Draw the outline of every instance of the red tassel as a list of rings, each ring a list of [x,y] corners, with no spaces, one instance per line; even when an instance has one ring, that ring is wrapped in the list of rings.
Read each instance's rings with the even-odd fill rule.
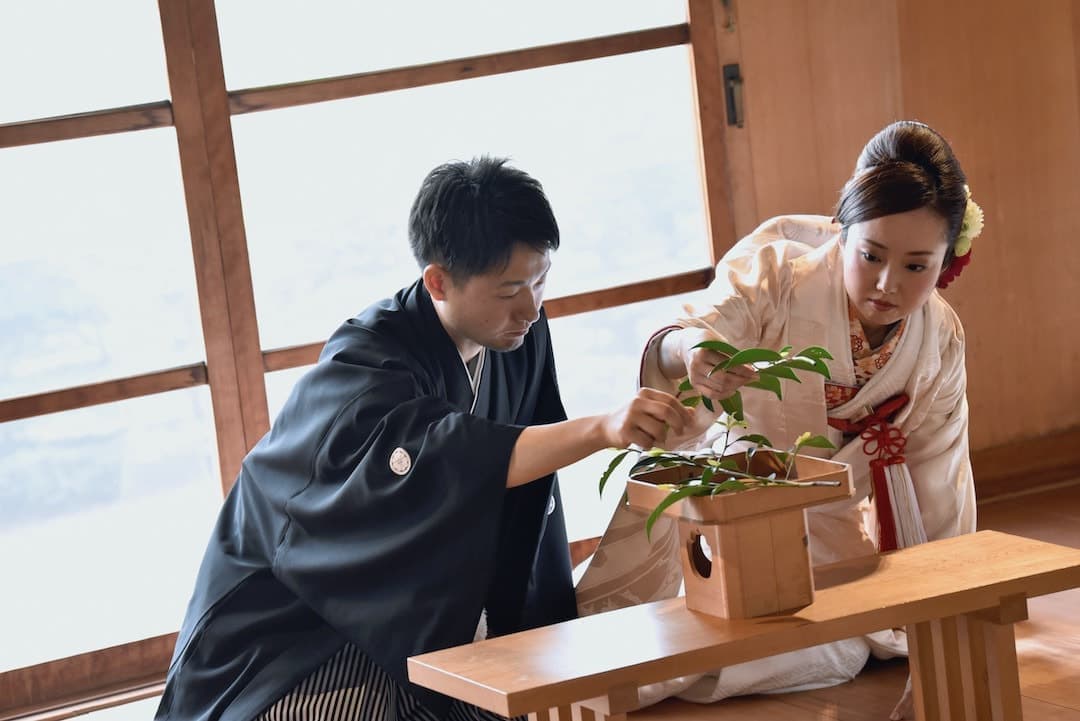
[[[879,532],[879,552],[884,552],[896,550],[898,546],[895,520],[886,477],[886,466],[898,461],[894,459],[887,460],[878,458],[870,462],[871,475],[874,493],[874,500],[877,513]],[[903,462],[902,457],[898,462]]]

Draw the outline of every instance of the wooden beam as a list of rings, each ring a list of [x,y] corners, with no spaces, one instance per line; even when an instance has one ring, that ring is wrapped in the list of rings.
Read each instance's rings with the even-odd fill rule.
[[[690,40],[688,25],[681,24],[619,34],[424,64],[315,80],[238,90],[229,93],[231,113],[239,114],[354,97],[555,65],[685,44]]]
[[[167,101],[144,104],[0,125],[0,148],[18,146],[170,126],[173,122],[171,103]]]
[[[43,393],[9,399],[0,401],[0,423],[13,420],[69,410],[207,384],[207,370],[204,362],[177,368]]]
[[[66,718],[82,713],[134,701],[161,693],[165,675],[176,643],[177,633],[164,635],[0,673],[0,721],[15,719],[40,721]]]
[[[269,423],[262,362],[229,111],[215,10],[213,0],[159,0],[165,51],[193,251],[218,445],[222,487],[226,492],[231,486],[245,454],[268,429]]]
[[[742,98],[742,126],[728,124],[726,110],[726,97],[723,112],[724,188],[734,224],[734,240],[741,238],[753,231],[762,220],[758,214],[751,146],[751,114],[748,106],[744,83],[753,81],[752,77],[740,81],[739,92]],[[730,4],[714,8],[713,18],[717,44],[718,64],[721,69],[726,65],[739,64],[742,79],[748,73],[742,58],[740,28],[737,0],[731,0]],[[721,255],[728,247],[714,249]]]
[[[697,270],[605,289],[550,299],[544,302],[544,308],[550,318],[560,317],[688,292],[706,288],[713,279],[713,268],[703,268]],[[263,353],[263,365],[266,372],[276,371],[316,363],[325,342],[320,342],[270,350]]]
[[[288,347],[264,352],[263,357],[264,368],[267,373],[312,364],[317,361],[326,341]]]
[[[706,288],[713,279],[714,269],[709,267],[655,279],[637,282],[601,290],[566,296],[545,301],[544,306],[550,318],[561,317],[689,292]]]
[[[720,0],[688,0],[688,13],[690,36],[690,57],[699,143],[699,155],[706,213],[706,225],[710,242],[710,257],[713,264],[736,242],[735,225],[730,203],[727,178],[728,172],[725,145],[726,120],[724,80],[720,60],[717,13]]]

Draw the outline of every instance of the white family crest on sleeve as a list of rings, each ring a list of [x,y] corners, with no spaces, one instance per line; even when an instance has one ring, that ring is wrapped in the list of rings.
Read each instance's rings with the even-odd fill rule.
[[[389,459],[389,466],[392,472],[401,476],[407,475],[411,468],[412,460],[408,452],[403,447],[397,447],[392,452]]]

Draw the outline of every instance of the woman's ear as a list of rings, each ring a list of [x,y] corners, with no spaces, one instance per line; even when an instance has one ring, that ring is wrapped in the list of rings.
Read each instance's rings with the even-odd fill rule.
[[[432,298],[437,301],[442,301],[446,299],[447,286],[451,283],[448,271],[440,265],[436,264],[429,264],[422,270],[422,279],[425,287]]]

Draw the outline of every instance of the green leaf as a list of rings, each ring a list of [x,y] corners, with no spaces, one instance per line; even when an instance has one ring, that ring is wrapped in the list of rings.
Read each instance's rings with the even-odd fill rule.
[[[747,434],[736,439],[736,442],[741,442],[743,441],[753,443],[759,446],[773,447],[773,445],[768,438],[760,434]]]
[[[799,356],[803,356],[814,359],[823,359],[832,360],[833,356],[824,348],[816,346],[811,346],[795,354]]]
[[[785,365],[773,365],[755,369],[759,375],[770,375],[802,383],[795,373],[790,368]]]
[[[790,351],[792,350],[792,346],[788,345],[780,349],[778,352],[780,355],[785,357],[789,355]]]
[[[780,382],[776,377],[767,375],[759,376],[758,380],[746,384],[746,386],[766,390],[774,393],[778,399],[782,399],[782,394]]]
[[[705,408],[710,412],[715,412],[712,400],[705,396],[701,396],[701,401]]]
[[[710,483],[713,476],[715,472],[713,468],[707,465],[702,471],[701,480],[700,478],[702,484],[706,484]]]
[[[707,340],[697,344],[692,348],[702,348],[715,351],[730,356],[738,353],[738,349],[731,345],[725,342],[717,340]]]
[[[819,435],[814,435],[802,441],[798,445],[799,448],[805,447],[809,447],[831,449],[835,449],[835,445],[830,442],[825,436]]]
[[[823,361],[816,359],[801,357],[797,357],[786,360],[784,364],[789,367],[820,374],[827,378],[831,377],[827,366]]]
[[[651,513],[646,522],[646,528],[647,538],[651,539],[651,530],[656,521],[659,519],[665,509],[687,497],[698,495],[703,495],[709,492],[708,487],[699,486],[684,486],[666,495]]]
[[[730,492],[747,490],[748,486],[743,482],[733,478],[730,478],[719,484],[714,484],[714,487],[720,492]]]
[[[731,356],[724,364],[724,368],[729,368],[750,363],[766,361],[772,362],[784,359],[779,353],[773,350],[761,348],[750,348],[738,352]]]
[[[677,390],[681,393],[689,391],[693,389],[693,385],[688,378],[681,382]]]
[[[744,419],[741,393],[737,391],[731,396],[720,401],[723,410],[731,417],[740,421]]]
[[[680,401],[682,405],[693,408],[700,404],[704,398],[701,396],[689,396],[691,397],[684,398]]]
[[[610,463],[605,471],[602,475],[599,482],[599,493],[602,495],[605,485],[615,469],[631,451],[629,449],[618,453]]]

